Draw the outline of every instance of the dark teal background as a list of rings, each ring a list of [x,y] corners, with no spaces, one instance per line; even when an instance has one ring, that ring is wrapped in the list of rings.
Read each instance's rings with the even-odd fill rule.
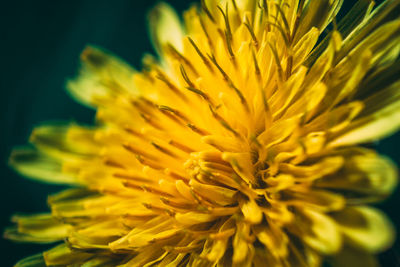
[[[4,2],[0,4],[0,64],[1,68],[0,91],[0,184],[1,196],[0,230],[10,225],[9,220],[12,214],[16,212],[26,213],[47,211],[46,198],[48,194],[60,191],[63,187],[41,184],[21,177],[7,167],[7,160],[12,147],[26,144],[31,130],[34,126],[44,121],[64,120],[88,123],[93,123],[94,112],[80,105],[68,96],[64,89],[65,80],[76,75],[79,64],[79,55],[86,45],[91,44],[105,48],[139,69],[142,56],[147,52],[154,53],[147,34],[146,13],[157,1],[116,0],[112,1],[81,0],[69,1],[40,0],[32,1],[22,1]],[[42,251],[49,247],[44,245],[16,244],[1,238],[0,243],[1,260],[0,266],[11,266],[19,259]],[[376,147],[380,152],[389,156],[400,166],[400,135],[398,134],[380,142]],[[396,226],[400,226],[400,217],[398,213],[399,189],[393,197],[379,205],[392,219]],[[393,248],[380,256],[383,266],[400,266],[399,242]],[[191,1],[171,1],[170,3],[180,12],[189,7]],[[354,1],[346,1],[343,10],[348,10]]]

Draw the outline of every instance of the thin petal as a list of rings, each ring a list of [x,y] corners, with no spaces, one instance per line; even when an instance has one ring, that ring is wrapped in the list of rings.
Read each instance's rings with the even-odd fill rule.
[[[71,175],[62,172],[62,163],[37,151],[32,149],[27,148],[25,149],[18,149],[13,151],[10,157],[10,165],[17,171],[21,174],[28,177],[44,182],[48,183],[61,184],[80,184],[77,178]]]
[[[42,253],[34,255],[33,255],[23,259],[17,262],[14,267],[41,267],[46,266],[45,263]]]
[[[18,225],[17,228],[11,228],[7,229],[5,233],[5,237],[16,241],[23,242],[49,243],[61,240],[67,236],[69,231],[72,227],[70,225],[64,224],[58,221],[51,216],[51,214],[37,214],[35,215],[24,216],[18,215],[13,217],[12,220]]]

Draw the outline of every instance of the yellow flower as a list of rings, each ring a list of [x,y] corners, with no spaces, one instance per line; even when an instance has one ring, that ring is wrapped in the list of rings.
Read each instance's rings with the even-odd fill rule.
[[[334,19],[342,4],[342,0],[263,0],[205,0],[185,12],[183,26],[170,6],[159,4],[150,15],[151,37],[161,59],[144,57],[144,71],[137,72],[120,60],[91,46],[82,53],[82,69],[79,77],[68,84],[69,92],[79,101],[97,110],[97,125],[89,127],[72,124],[40,126],[34,130],[30,140],[34,148],[14,150],[10,163],[22,174],[46,182],[75,185],[73,189],[48,197],[52,213],[14,217],[17,226],[6,231],[6,236],[14,240],[41,243],[64,241],[49,251],[20,261],[17,266],[226,266],[320,266],[325,259],[338,266],[375,266],[374,254],[387,248],[393,242],[394,228],[380,211],[365,205],[385,198],[392,192],[397,182],[396,168],[392,162],[361,145],[394,133],[400,126],[400,18],[400,1],[388,0],[374,10],[372,1],[360,0],[349,13],[326,34],[321,34]]]

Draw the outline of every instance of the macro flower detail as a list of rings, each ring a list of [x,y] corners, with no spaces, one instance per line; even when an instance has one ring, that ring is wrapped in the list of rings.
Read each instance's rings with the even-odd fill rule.
[[[18,241],[44,243],[61,242],[46,252],[20,260],[17,267],[50,266],[320,266],[326,261],[335,266],[376,266],[375,254],[387,249],[394,240],[394,228],[386,216],[368,205],[389,196],[397,184],[397,170],[392,161],[361,145],[389,136],[400,128],[400,1],[387,0],[375,9],[372,1],[360,0],[337,24],[335,18],[342,4],[342,0],[228,0],[204,0],[184,13],[184,24],[167,4],[161,3],[149,14],[151,38],[160,58],[144,56],[142,72],[138,72],[119,59],[97,48],[87,47],[81,55],[82,67],[79,76],[67,84],[70,94],[83,104],[97,110],[95,126],[83,126],[72,123],[46,125],[35,128],[30,139],[32,146],[14,150],[9,163],[21,174],[45,182],[73,185],[69,189],[48,198],[51,214],[17,215],[12,219],[17,225],[6,230],[5,237]]]

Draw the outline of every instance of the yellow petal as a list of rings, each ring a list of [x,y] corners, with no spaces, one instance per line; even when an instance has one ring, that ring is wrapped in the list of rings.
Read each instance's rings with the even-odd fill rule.
[[[316,210],[318,210],[322,212],[326,212],[334,210],[338,210],[344,207],[346,203],[344,197],[338,194],[331,193],[331,192],[313,189],[309,191],[303,192],[298,192],[289,190],[284,192],[285,196],[287,195],[288,200],[286,202],[294,206],[303,207],[311,207]]]
[[[293,68],[296,69],[296,67],[303,63],[314,47],[318,40],[319,34],[320,33],[318,29],[314,27],[313,27],[303,36],[295,46],[293,50],[294,50],[293,62],[294,62]]]
[[[231,190],[224,187],[216,186],[208,184],[204,184],[199,182],[194,179],[191,179],[189,183],[195,192],[206,198],[223,206],[230,205],[236,202],[234,196],[237,192],[235,190]]]
[[[241,210],[244,216],[245,220],[253,224],[257,224],[261,222],[263,218],[263,214],[260,208],[256,202],[252,199],[248,200],[243,200],[241,206]]]
[[[264,244],[268,253],[271,253],[276,259],[285,258],[288,254],[288,242],[290,242],[285,232],[278,226],[275,226],[272,222],[270,226],[256,226],[256,235],[259,241]]]
[[[62,124],[54,123],[54,124],[35,127],[30,137],[30,141],[43,152],[53,157],[63,160],[75,160],[84,159],[97,153],[99,153],[99,143],[94,141],[95,130],[78,126],[73,124]]]
[[[355,206],[353,207],[349,207],[342,211],[332,214],[332,216],[338,224],[341,231],[349,243],[353,246],[371,253],[381,252],[391,246],[395,238],[395,231],[393,226],[389,219],[381,212],[374,208],[363,206]]]
[[[388,159],[371,152],[364,152],[364,154],[358,155],[348,155],[342,171],[345,175],[339,173],[328,176],[316,181],[315,185],[320,188],[332,189],[337,190],[343,194],[348,202],[355,203],[376,201],[386,197],[395,189],[398,182],[396,165]]]
[[[44,182],[48,183],[61,184],[80,184],[77,178],[73,176],[62,172],[62,163],[35,150],[28,148],[24,149],[18,149],[13,151],[10,157],[10,161],[9,162],[12,167],[21,174],[28,177]]]
[[[175,12],[173,8],[166,3],[162,2],[157,5],[149,14],[149,26],[150,36],[154,46],[159,54],[162,55],[164,45],[170,44],[174,47],[179,51],[182,52],[183,48],[183,36],[184,36],[182,28],[181,23],[178,16]]]
[[[380,5],[363,20],[345,39],[343,42],[343,46],[341,50],[337,56],[337,60],[340,61],[344,56],[348,55],[351,50],[355,47],[360,44],[362,40],[366,39],[366,36],[370,35],[371,37],[371,32],[375,30],[379,27],[384,23],[388,21],[388,18],[393,15],[393,10],[397,9],[400,3],[397,1],[385,1]],[[383,41],[383,38],[378,40],[374,41]]]
[[[301,209],[301,214],[305,217],[298,217],[294,225],[290,225],[288,228],[309,246],[319,252],[323,254],[333,254],[339,251],[342,245],[342,237],[340,231],[340,229],[335,222],[335,221],[326,215],[318,211],[314,211],[313,209],[305,208]]]
[[[211,249],[211,250],[207,256],[207,259],[211,262],[218,262],[223,256],[224,255],[227,248],[228,239],[222,239],[220,240],[216,240],[213,245]]]
[[[256,181],[255,180],[253,172],[253,165],[251,161],[251,154],[249,153],[238,153],[224,152],[222,156],[223,159],[231,164],[232,167],[246,183],[252,182]]]
[[[233,257],[232,259],[233,263],[239,263],[244,261],[249,252],[249,246],[245,238],[248,236],[250,230],[249,225],[243,223],[239,223],[237,227],[237,230],[232,242],[234,252],[233,253]]]
[[[175,219],[180,223],[186,225],[191,225],[203,223],[212,221],[218,218],[217,216],[205,213],[192,212],[188,212],[186,213],[178,213],[175,215]]]
[[[95,107],[102,103],[112,101],[116,97],[118,93],[126,93],[134,95],[137,95],[137,91],[134,86],[132,78],[134,71],[132,68],[121,60],[98,49],[93,47],[87,47],[82,54],[82,68],[79,75],[76,79],[69,81],[67,85],[68,92],[81,103],[90,107]]]
[[[15,267],[34,267],[45,266],[46,263],[45,263],[42,252],[39,254],[33,255],[23,259],[17,262],[14,266]]]
[[[85,261],[85,260],[90,258],[92,256],[91,254],[75,250],[70,249],[66,244],[61,244],[43,253],[43,256],[47,265],[49,266],[56,265],[67,265],[78,264]]]
[[[377,140],[392,134],[400,128],[400,100],[374,113],[369,116],[362,118],[353,122],[354,126],[352,127],[353,129],[348,132],[346,132],[329,143],[330,147],[358,144]]]
[[[58,221],[51,216],[51,214],[35,214],[37,215],[24,216],[18,215],[13,217],[12,220],[18,224],[17,229],[13,228],[7,229],[5,233],[5,237],[14,240],[22,242],[50,243],[64,239],[68,234],[68,232],[72,229],[71,226]]]

